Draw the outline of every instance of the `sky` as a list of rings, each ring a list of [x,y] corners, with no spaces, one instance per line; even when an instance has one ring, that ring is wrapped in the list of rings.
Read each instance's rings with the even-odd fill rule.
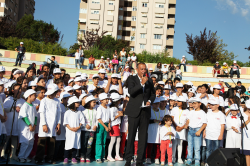
[[[250,0],[177,0],[176,9],[176,19],[174,41],[174,57],[181,58],[184,54],[189,60],[193,59],[191,55],[187,53],[186,34],[200,35],[198,34],[206,28],[213,32],[217,32],[217,36],[220,36],[224,43],[228,45],[226,48],[229,52],[234,52],[234,54],[239,56],[235,59],[244,62],[248,61],[248,57],[250,56],[250,52],[245,49],[246,47],[250,46]],[[42,20],[49,23],[50,22],[64,35],[62,43],[64,47],[68,48],[76,42],[77,29],[77,25],[79,17],[79,10],[80,0],[36,0],[34,19],[38,20]]]

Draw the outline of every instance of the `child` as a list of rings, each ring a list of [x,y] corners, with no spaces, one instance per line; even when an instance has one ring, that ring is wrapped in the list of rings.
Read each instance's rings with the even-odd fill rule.
[[[59,161],[64,158],[63,154],[65,143],[65,137],[66,129],[62,124],[61,127],[61,132],[56,134],[55,152],[54,155],[54,161]],[[70,94],[66,92],[62,92],[60,95],[60,99],[61,117],[61,124],[65,123],[64,122],[64,116],[68,108],[67,105],[68,101],[71,96]]]
[[[102,163],[102,160],[100,159],[104,159],[105,160],[104,156],[105,154],[105,147],[107,134],[111,129],[108,125],[109,122],[110,124],[110,108],[107,106],[109,99],[106,93],[102,93],[99,95],[99,99],[101,103],[97,110],[97,115],[96,117],[99,123],[98,122],[98,127],[96,135],[96,145],[95,158],[97,163]]]
[[[149,74],[148,72],[149,76],[150,77],[151,77],[153,70],[153,68],[149,68]]]
[[[82,128],[81,135],[81,157],[80,162],[83,163],[86,161],[86,163],[90,163],[91,153],[93,145],[92,147],[92,145],[94,138],[95,133],[97,129],[98,123],[96,116],[97,112],[95,108],[96,104],[96,99],[95,97],[91,95],[92,96],[86,96],[84,107],[86,109],[82,112],[85,118],[85,122],[86,126]]]
[[[65,92],[69,93],[72,97],[74,93],[74,88],[70,86],[66,86],[65,88],[64,86],[64,92]]]
[[[105,93],[108,93],[113,89],[117,90],[120,95],[124,94],[123,93],[123,90],[121,80],[119,79],[119,75],[117,74],[112,74],[111,77],[112,78],[108,80],[108,83],[105,89]]]
[[[177,97],[176,98],[180,97],[178,96],[183,96],[187,102],[188,98],[187,94],[182,92],[183,90],[183,84],[181,83],[177,83],[175,89],[176,87],[176,93],[172,94]]]
[[[70,150],[72,153],[72,164],[76,164],[77,162],[76,157],[77,149],[80,149],[81,147],[81,141],[80,143],[81,135],[81,126],[84,126],[85,124],[85,120],[83,115],[81,111],[77,111],[77,109],[80,105],[80,100],[75,96],[71,97],[70,97],[68,101],[68,105],[69,110],[67,110],[64,117],[64,121],[63,126],[67,127],[66,128],[66,138],[65,145],[64,158],[64,162],[62,163],[67,164],[68,162],[68,157],[69,159]]]
[[[123,69],[123,72],[121,74],[123,77],[123,81],[121,82],[125,83],[125,82],[130,75],[131,73],[129,71],[129,66],[126,66],[124,71]]]
[[[68,86],[69,86],[73,87],[74,83],[74,79],[70,79],[68,82]]]
[[[105,68],[107,71],[107,73],[110,73],[111,68],[110,67],[110,58],[107,58],[105,66]]]
[[[228,75],[229,74],[228,69],[229,71],[229,67],[228,64],[225,62],[224,62],[222,68],[222,75]]]
[[[169,115],[169,110],[166,108],[167,104],[167,98],[166,98],[162,96],[160,98],[160,106],[159,107],[160,111],[163,111],[164,113],[164,115]]]
[[[225,115],[219,109],[219,103],[220,105],[219,99],[210,99],[209,102],[211,110],[210,109],[207,113],[206,120],[207,121],[206,124],[207,124],[206,128],[203,133],[203,137],[206,138],[206,148],[207,146],[206,155],[206,159],[209,157],[212,152],[219,148],[220,144],[220,140],[224,139],[223,138],[224,129],[225,125]]]
[[[105,68],[105,66],[106,64],[103,56],[101,56],[101,58],[100,62],[98,66],[98,69],[102,68],[101,69]]]
[[[4,84],[8,82],[10,81],[6,78],[2,76],[6,75],[5,74],[5,67],[1,66],[0,67],[0,82],[1,80]]]
[[[6,136],[7,138],[6,134],[7,134],[6,132],[5,123],[7,119],[7,115],[5,111],[4,110],[2,98],[2,96],[0,96],[0,122],[1,120],[0,125],[0,152],[1,152],[6,141]],[[5,157],[0,157],[0,162],[5,162],[8,160],[4,159],[4,158]],[[1,79],[0,82],[2,82]]]
[[[176,66],[176,77],[180,78],[181,81],[182,79],[182,73],[179,66]]]
[[[160,147],[161,151],[161,165],[165,165],[165,154],[167,150],[168,158],[168,166],[173,166],[172,161],[172,141],[170,141],[175,139],[176,132],[175,129],[171,126],[173,121],[172,117],[169,115],[165,115],[163,119],[162,120],[162,125],[160,129],[160,135],[161,143]]]
[[[160,129],[161,121],[164,116],[164,112],[159,110],[160,101],[159,97],[158,99],[157,97],[152,105],[151,110],[151,116],[148,128],[148,138],[146,152],[146,163],[150,164],[151,162],[151,151],[153,146],[156,145],[155,154],[156,152],[155,160],[155,164],[160,164],[159,157],[160,159]]]
[[[32,90],[34,89],[29,89],[24,93],[24,97],[26,100],[27,101],[23,104],[19,113],[18,121],[19,135],[19,143],[21,143],[19,154],[18,153],[19,162],[23,163],[27,161],[27,162],[31,162],[31,160],[27,158],[32,150],[34,142],[34,138],[35,130],[37,123],[37,113],[36,109],[34,105],[32,105],[32,102],[34,102],[36,98],[36,91]]]
[[[174,122],[176,125],[176,133],[175,140],[173,140],[173,163],[175,163],[176,159],[176,147],[178,147],[178,163],[183,163],[181,156],[182,156],[182,152],[183,146],[182,148],[183,141],[186,141],[187,137],[186,139],[187,132],[186,134],[187,125],[188,124],[186,124],[189,111],[187,110],[187,106],[185,98],[182,96],[181,96],[177,98],[177,105],[178,107],[173,108],[171,112],[171,115],[174,120]]]
[[[166,84],[163,89],[164,91],[164,93],[163,97],[167,99],[168,102],[170,95],[172,95],[171,89],[171,85],[167,84]]]
[[[82,91],[81,86],[77,85],[75,85],[73,86],[74,90],[74,94],[79,100],[79,98],[82,93]]]
[[[35,79],[35,81],[38,87],[39,86],[46,87],[45,79],[42,75],[38,77]]]
[[[239,110],[238,106],[235,104],[234,104],[230,106],[230,111],[232,115],[226,117],[226,128],[227,132],[226,143],[226,148],[240,148],[241,146],[241,128],[240,130],[241,125],[241,121],[238,115],[237,115]]]
[[[53,163],[53,158],[55,147],[55,141],[56,133],[60,133],[61,116],[61,112],[60,103],[56,96],[59,90],[57,85],[55,84],[49,84],[46,93],[44,94],[48,96],[43,99],[42,98],[39,108],[40,119],[39,130],[38,137],[39,135],[37,150],[35,160],[37,165],[42,164],[44,157],[46,143],[48,145],[47,148],[47,155],[45,159],[46,164],[47,163]]]
[[[87,89],[89,93],[90,93],[96,89],[98,86],[99,88],[98,84],[99,86],[99,82],[100,76],[98,74],[94,74],[92,77],[93,84],[89,85],[88,84],[88,89]]]
[[[35,90],[37,85],[35,81],[30,81],[28,84],[28,89],[32,89]]]
[[[188,115],[188,119],[187,123],[189,127],[188,136],[188,153],[187,160],[185,164],[187,165],[191,165],[192,164],[193,154],[193,147],[194,149],[195,161],[195,165],[199,166],[200,164],[200,153],[202,137],[202,131],[205,129],[206,125],[206,115],[204,111],[200,109],[201,105],[201,101],[200,98],[195,97],[194,99],[193,97],[193,106],[194,110],[190,111]]]
[[[53,79],[49,79],[46,85],[47,86],[50,84],[52,84],[56,82],[54,81],[61,78],[61,72],[60,68],[56,68],[53,70],[53,74],[54,78]]]
[[[117,74],[118,72],[118,70],[119,62],[116,55],[115,57],[114,55],[114,59],[112,59],[113,68],[112,73],[113,73],[115,69]]]
[[[111,138],[110,143],[108,149],[108,155],[107,160],[112,161],[120,161],[124,160],[120,157],[119,153],[120,147],[120,140],[121,142],[120,134],[120,130],[121,118],[119,117],[123,116],[123,112],[121,111],[119,111],[119,104],[121,103],[121,99],[119,94],[117,93],[112,93],[110,97],[112,101],[111,105],[110,106],[110,118],[111,122],[109,125],[111,128],[110,134],[109,132]],[[113,146],[116,141],[116,155],[114,160],[112,157],[112,152]]]

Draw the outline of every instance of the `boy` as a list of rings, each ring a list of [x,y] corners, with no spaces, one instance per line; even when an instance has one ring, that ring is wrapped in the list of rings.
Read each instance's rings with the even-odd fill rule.
[[[47,87],[49,84],[53,84],[55,81],[56,80],[61,78],[61,70],[59,68],[55,68],[53,71],[53,74],[54,78],[53,79],[49,79],[46,85]]]
[[[182,73],[179,66],[176,66],[176,77],[178,77],[181,81],[182,79]]]
[[[99,85],[99,81],[100,77],[98,74],[94,74],[92,77],[93,84],[89,85],[88,86],[88,92],[90,93],[96,89]]]
[[[126,66],[124,71],[123,69],[123,72],[121,74],[123,77],[123,81],[121,82],[125,83],[125,82],[130,75],[131,73],[129,71],[129,66]]]

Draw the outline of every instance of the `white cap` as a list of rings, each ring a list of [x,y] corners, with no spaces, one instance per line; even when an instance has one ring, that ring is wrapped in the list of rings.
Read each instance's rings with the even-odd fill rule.
[[[5,71],[5,67],[1,66],[0,67],[0,72],[1,72]]]
[[[160,98],[158,97],[156,97],[153,103],[160,103]]]
[[[34,81],[30,81],[28,85],[28,87],[35,86],[37,86],[36,82]]]
[[[184,55],[181,57],[185,57],[185,55]]]
[[[113,99],[111,100],[115,102],[120,100],[121,98],[119,94],[117,93],[112,93],[110,96],[111,99]]]
[[[117,56],[114,56],[114,58],[117,58]]]
[[[100,69],[98,73],[101,73],[106,74],[106,70],[104,69]]]
[[[211,105],[216,105],[220,104],[220,103],[219,99],[215,98],[211,99],[209,99],[208,103],[213,104]]]
[[[15,71],[14,71],[13,75],[19,74],[23,74],[24,72],[21,70],[17,70]]]
[[[53,74],[57,74],[57,73],[61,74],[61,72],[60,68],[56,68],[53,70]]]
[[[191,92],[195,94],[195,90],[192,88],[191,88],[187,90],[189,91],[187,92]]]
[[[247,100],[245,103],[246,108],[249,109],[250,109],[250,100]],[[231,108],[231,107],[230,106],[230,108]]]
[[[74,85],[73,88],[75,90],[80,89],[82,87],[78,85]]]
[[[79,100],[81,100],[86,96],[90,96],[90,94],[84,93],[82,93],[79,98]],[[85,103],[87,103],[86,100]]]
[[[235,61],[234,59],[233,63],[237,63],[236,59]]]
[[[166,66],[168,64],[163,64],[163,66]]]
[[[76,72],[75,76],[78,77],[76,76],[81,76],[83,74],[80,72]]]
[[[171,90],[171,85],[167,84],[164,86],[164,90],[165,89]]]
[[[62,92],[60,95],[60,100],[61,102],[63,98],[66,98],[72,96],[70,94],[66,92]]]
[[[216,64],[219,63],[217,60]]]
[[[109,59],[111,58],[106,58]]]
[[[153,77],[157,79],[159,77],[155,74],[153,74],[149,77],[152,78],[153,78]]]
[[[239,110],[238,106],[236,104],[232,104],[230,107],[230,110]],[[246,106],[248,109],[247,105],[246,103]]]
[[[176,96],[172,95],[170,95],[169,100],[173,100],[176,101]]]
[[[193,83],[190,81],[189,80],[188,82],[184,84],[188,85],[193,86]]]
[[[86,73],[82,73],[81,77],[85,77],[88,78],[88,75]]]
[[[194,86],[191,88],[194,89],[195,92],[197,89],[197,88],[198,87]]]
[[[224,62],[223,61],[223,65],[226,65],[228,63]]]
[[[221,87],[221,86],[217,84],[218,85],[214,85],[213,89],[219,89],[220,91]]]
[[[120,77],[116,74],[112,74],[111,77],[112,78],[118,78]]]
[[[74,91],[74,88],[70,86],[67,86],[64,88],[65,92],[68,92],[72,90]]]
[[[149,68],[150,72],[152,70],[153,72],[153,68]]]
[[[160,81],[159,80],[158,85],[165,85],[164,81]]]
[[[55,84],[49,84],[47,87],[47,93],[46,91],[45,95],[50,95],[54,93],[59,90],[58,86]]]
[[[192,96],[188,101],[189,103],[193,103],[194,101]]]
[[[71,82],[74,82],[74,79],[70,79],[68,82],[69,85]]]
[[[125,69],[129,68],[129,66],[126,66]]]
[[[85,100],[85,103],[87,103],[94,100],[98,100],[92,95],[88,96]],[[85,96],[84,95],[84,97],[85,97]]]
[[[223,82],[224,82],[224,79],[221,79],[218,81]]]
[[[86,82],[88,80],[86,79],[88,78],[84,77],[81,76],[83,82]]]
[[[30,89],[26,91],[25,92],[23,96],[26,100],[30,95],[35,94],[36,94],[36,91],[32,89]]]
[[[20,42],[20,44],[25,44],[22,42]]]
[[[82,81],[84,80],[80,77],[76,77],[74,80],[74,82],[77,82]]]
[[[193,97],[192,100],[194,102],[201,102],[201,99],[197,97]]]
[[[101,77],[97,74],[95,74],[92,76],[92,80],[94,78],[99,78]]]
[[[207,83],[208,86],[211,86],[211,83]]]
[[[106,99],[108,99],[109,98],[107,94],[105,93],[100,93],[102,94],[98,94],[100,95],[98,96],[100,101]]]
[[[101,56],[101,60],[102,59],[105,57]]]
[[[66,106],[69,106],[74,103],[79,102],[81,101],[75,96],[71,96],[73,97],[70,97],[68,101],[68,105]]]
[[[186,102],[186,100],[183,96],[179,96],[177,99],[177,101],[184,102]]]
[[[4,81],[3,83],[0,79],[0,85],[4,85]]]
[[[183,84],[181,83],[177,83],[176,86],[176,88],[183,88]]]
[[[118,78],[121,79],[121,75],[119,74],[117,74]]]

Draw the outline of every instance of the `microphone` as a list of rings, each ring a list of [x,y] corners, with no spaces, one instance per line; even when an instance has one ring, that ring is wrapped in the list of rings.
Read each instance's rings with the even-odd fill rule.
[[[226,82],[224,82],[227,88],[233,88]]]
[[[51,61],[53,61],[49,58],[46,59]]]

